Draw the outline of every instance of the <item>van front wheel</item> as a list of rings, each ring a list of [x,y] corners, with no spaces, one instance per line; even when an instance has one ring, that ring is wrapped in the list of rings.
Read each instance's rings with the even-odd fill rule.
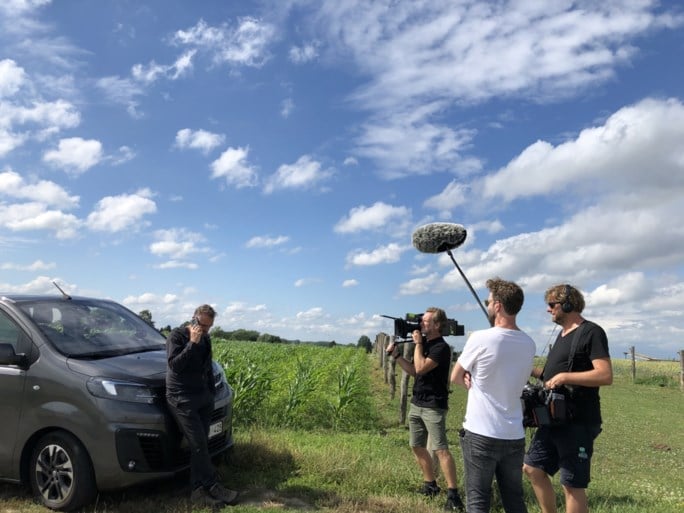
[[[55,431],[42,437],[36,445],[32,454],[30,465],[30,480],[32,491],[46,507],[56,510],[69,511],[79,508],[93,500],[97,491],[91,462],[87,453],[79,441],[72,435],[63,431]]]

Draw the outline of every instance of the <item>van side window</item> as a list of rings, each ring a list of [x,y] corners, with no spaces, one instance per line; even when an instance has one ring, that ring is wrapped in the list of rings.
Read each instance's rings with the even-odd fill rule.
[[[22,332],[18,327],[4,312],[0,311],[0,343],[11,344],[14,348],[16,352],[20,350],[20,343]]]

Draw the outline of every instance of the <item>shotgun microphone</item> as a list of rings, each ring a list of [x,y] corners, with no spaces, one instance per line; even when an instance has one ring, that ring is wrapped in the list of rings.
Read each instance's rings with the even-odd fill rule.
[[[418,228],[413,232],[412,239],[413,246],[419,251],[425,253],[440,253],[454,249],[463,244],[467,235],[467,231],[462,225],[453,223],[431,223]]]
[[[412,239],[413,246],[419,251],[425,253],[439,253],[446,252],[449,256],[463,279],[478,303],[489,323],[489,317],[486,309],[477,295],[471,284],[456,261],[451,250],[456,248],[463,244],[467,235],[467,231],[462,225],[453,223],[431,223],[418,228],[413,232]]]

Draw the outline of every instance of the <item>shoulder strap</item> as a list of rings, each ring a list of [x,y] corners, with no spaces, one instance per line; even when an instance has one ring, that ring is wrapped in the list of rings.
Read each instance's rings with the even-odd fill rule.
[[[574,362],[574,358],[579,340],[580,335],[587,321],[585,320],[576,328],[572,339],[570,351],[568,359],[568,372],[572,371],[572,367]]]

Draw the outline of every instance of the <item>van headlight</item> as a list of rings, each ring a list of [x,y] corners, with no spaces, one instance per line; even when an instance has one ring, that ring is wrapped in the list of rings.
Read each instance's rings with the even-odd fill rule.
[[[214,381],[215,388],[218,389],[223,385],[226,385],[227,383],[225,371],[222,365],[215,361],[212,362]]]
[[[87,381],[87,388],[92,395],[102,398],[130,402],[152,404],[157,397],[153,389],[148,386],[138,383],[131,382],[98,377],[93,377]]]

